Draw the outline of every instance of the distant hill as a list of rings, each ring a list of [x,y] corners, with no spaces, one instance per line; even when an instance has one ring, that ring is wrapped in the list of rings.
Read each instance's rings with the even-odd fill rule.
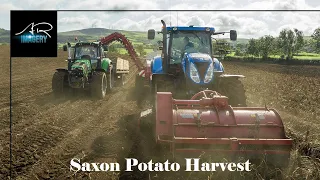
[[[75,36],[76,37],[82,41],[94,41],[115,32],[118,32],[124,34],[129,40],[135,44],[147,43],[151,43],[150,42],[147,38],[147,32],[131,31],[119,30],[100,28],[86,28],[88,29],[75,30],[63,32],[58,33],[58,43],[65,43],[69,41],[74,41]],[[0,27],[0,43],[9,43],[10,41],[10,32],[9,30],[1,29]],[[247,43],[249,39],[243,39],[239,38],[236,43]],[[161,36],[156,36],[156,40],[160,40]],[[152,41],[155,42],[157,41]]]
[[[148,43],[146,44],[150,43],[148,39],[147,38],[147,32],[128,31],[100,28],[88,28],[86,29],[76,30],[58,33],[58,43],[64,43],[68,41],[73,41],[76,36],[79,40],[84,41],[94,41],[101,38],[109,35],[115,32],[118,32],[125,35],[129,40],[135,44]]]
[[[121,32],[121,33],[125,32],[136,33],[141,34],[145,32],[126,31],[122,30],[107,29],[103,28],[88,28],[86,29],[76,30],[64,32],[60,32],[59,35],[67,36],[70,35],[76,35],[93,36],[99,36],[112,33],[115,32]]]
[[[9,43],[10,41],[10,31],[6,30],[2,28],[0,28],[0,43]]]
[[[118,32],[123,34],[134,44],[139,44],[144,43],[149,44],[150,42],[147,38],[147,32],[131,31],[120,30],[101,28],[88,28],[86,29],[77,30],[62,32],[58,33],[58,43],[65,43],[69,41],[74,41],[75,36],[76,37],[82,41],[94,41],[115,32]],[[0,43],[9,43],[10,41],[10,32],[11,31],[0,28]],[[235,43],[240,44],[244,44],[248,43],[249,39],[242,38],[238,38],[238,39]],[[161,36],[157,35],[159,36],[156,36],[156,40],[160,40]],[[311,38],[310,36],[305,36],[306,41],[307,40]],[[223,38],[227,40],[229,39],[227,38]],[[151,42],[155,42],[157,41],[153,41]]]

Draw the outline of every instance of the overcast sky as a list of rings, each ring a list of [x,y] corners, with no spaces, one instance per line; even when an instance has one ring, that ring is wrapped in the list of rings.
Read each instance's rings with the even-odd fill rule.
[[[320,27],[320,11],[316,12],[294,12],[290,11],[284,12],[191,12],[178,12],[174,11],[160,12],[101,12],[58,12],[58,32],[94,27],[98,27],[128,30],[145,31],[150,28],[154,28],[159,31],[162,25],[160,20],[163,19],[169,24],[174,25],[183,25],[210,26],[215,27],[217,31],[226,31],[233,29],[238,30],[238,37],[247,38],[255,38],[264,35],[278,35],[279,31],[284,28],[296,28],[303,31],[305,35],[310,35],[316,27]],[[10,10],[51,10],[55,9],[62,10],[83,10],[90,9],[94,10],[109,9],[128,9],[133,10],[138,9],[143,10],[147,9],[186,10],[209,10],[220,9],[237,10],[241,9],[246,10],[320,10],[320,0],[224,0],[220,1],[208,0],[123,0],[112,1],[106,0],[50,0],[46,1],[32,0],[0,0],[0,27],[6,29],[10,29]]]

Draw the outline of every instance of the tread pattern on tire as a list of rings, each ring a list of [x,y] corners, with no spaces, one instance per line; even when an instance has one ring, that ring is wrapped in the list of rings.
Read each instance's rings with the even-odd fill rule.
[[[57,71],[56,71],[53,76],[52,81],[52,89],[55,97],[58,97],[64,95],[65,91],[66,91],[65,78],[66,74],[65,72]]]
[[[239,79],[233,78],[227,78],[225,79],[221,79],[219,86],[219,93],[228,97],[229,99],[229,104],[232,106],[237,107],[241,106],[245,107],[247,106],[246,102],[246,98],[245,91],[244,87],[242,83]]]
[[[104,72],[95,72],[94,76],[93,74],[93,79],[91,87],[91,95],[94,97],[101,99],[105,97],[106,96],[103,96],[101,89],[101,85],[102,79],[105,74]],[[106,77],[107,79],[107,76]]]

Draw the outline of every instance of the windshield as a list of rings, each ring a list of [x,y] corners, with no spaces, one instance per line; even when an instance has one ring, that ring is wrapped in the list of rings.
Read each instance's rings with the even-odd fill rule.
[[[170,59],[170,64],[173,64],[180,63],[185,53],[200,53],[211,54],[211,49],[210,45],[211,37],[209,33],[205,32],[195,32],[191,31],[185,32],[179,31],[172,34],[171,44],[171,48],[169,49]]]
[[[91,59],[96,59],[98,55],[97,54],[98,50],[97,47],[91,46],[78,46],[80,47],[76,47],[75,50],[75,59],[81,59],[81,57],[85,55],[90,56]]]

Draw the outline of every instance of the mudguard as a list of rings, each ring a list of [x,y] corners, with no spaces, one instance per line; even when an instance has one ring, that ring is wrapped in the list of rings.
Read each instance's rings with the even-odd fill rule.
[[[108,58],[103,58],[101,61],[101,67],[104,71],[108,72],[109,71],[109,67],[111,63],[112,65],[112,61]]]
[[[57,68],[56,71],[61,72],[69,73],[68,72],[68,70],[63,68]]]
[[[163,70],[162,64],[162,60],[161,56],[156,56],[156,58],[155,56],[151,62],[151,68],[152,74],[162,74],[164,73]]]
[[[214,64],[214,71],[219,71],[224,72],[224,68],[222,64],[217,58],[213,58]]]

